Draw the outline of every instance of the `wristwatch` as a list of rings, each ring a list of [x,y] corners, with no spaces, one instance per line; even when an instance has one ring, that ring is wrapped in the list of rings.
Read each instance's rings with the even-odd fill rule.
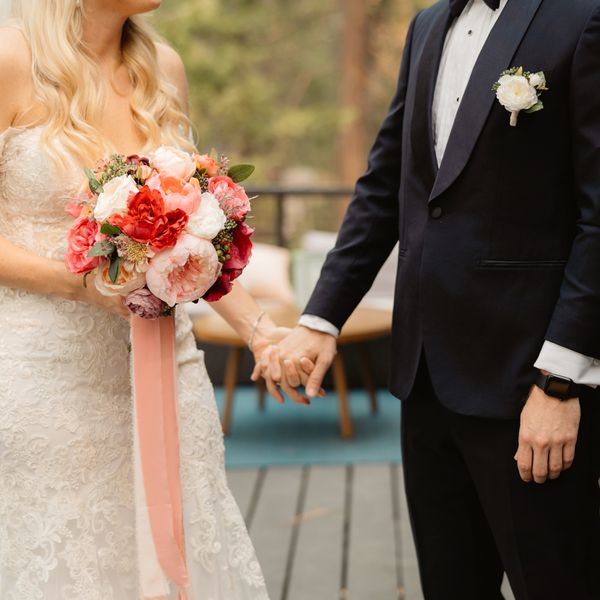
[[[540,372],[536,381],[536,385],[548,396],[562,400],[567,400],[579,397],[581,386],[577,384],[570,379],[551,374],[547,375],[541,372]]]

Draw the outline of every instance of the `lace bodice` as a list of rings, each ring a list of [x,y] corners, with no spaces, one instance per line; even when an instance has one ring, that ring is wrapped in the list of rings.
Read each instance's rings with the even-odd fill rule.
[[[0,137],[0,196],[1,200],[0,219],[0,236],[47,258],[62,259],[66,250],[66,234],[73,218],[65,212],[65,205],[73,199],[84,182],[84,172],[75,165],[62,174],[43,149],[41,141],[43,129],[39,127],[26,129],[22,128],[9,128]]]
[[[129,326],[126,320],[88,305],[0,286],[0,465],[0,599],[5,600],[135,600],[137,580],[136,539],[132,477],[132,406],[129,366]],[[212,389],[185,310],[178,309],[176,314],[179,412],[181,423],[181,462],[187,554],[191,581],[189,600],[268,600],[264,581],[241,516],[226,483],[223,439]],[[60,174],[42,147],[42,129],[11,129],[0,136],[0,236],[42,256],[61,260],[66,248],[66,234],[72,221],[65,208],[85,179],[77,166]]]

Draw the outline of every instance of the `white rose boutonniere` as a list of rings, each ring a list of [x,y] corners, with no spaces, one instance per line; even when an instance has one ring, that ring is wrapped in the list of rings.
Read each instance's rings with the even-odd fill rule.
[[[523,67],[514,67],[503,72],[499,80],[494,84],[493,89],[501,105],[510,113],[510,126],[516,127],[519,115],[522,111],[529,114],[542,110],[544,106],[540,98],[541,94],[548,89],[545,74],[541,72],[532,73],[524,70]]]

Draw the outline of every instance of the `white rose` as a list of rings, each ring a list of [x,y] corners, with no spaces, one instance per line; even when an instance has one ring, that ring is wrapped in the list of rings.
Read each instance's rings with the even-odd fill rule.
[[[106,183],[103,187],[103,191],[99,196],[94,211],[94,218],[101,222],[105,221],[112,215],[126,210],[129,197],[132,193],[138,193],[138,188],[132,177],[123,175],[115,178]]]
[[[177,177],[181,179],[188,180],[193,176],[196,171],[196,164],[190,155],[176,148],[164,146],[159,148],[152,154],[151,159],[152,164],[158,171],[163,173],[168,176]]]
[[[529,84],[535,88],[545,87],[546,83],[546,79],[543,72],[541,72],[532,74],[529,78]]]
[[[227,218],[217,199],[213,194],[207,192],[202,194],[202,200],[197,211],[190,216],[188,221],[187,230],[193,235],[197,237],[209,240],[213,240],[224,228]]]
[[[532,108],[538,101],[538,97],[536,89],[531,85],[526,77],[517,75],[505,76],[500,79],[497,93],[497,97],[500,103],[511,113],[515,113]]]

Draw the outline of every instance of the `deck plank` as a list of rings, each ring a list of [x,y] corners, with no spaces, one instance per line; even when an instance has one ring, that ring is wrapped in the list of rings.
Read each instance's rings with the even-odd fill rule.
[[[302,468],[271,468],[265,474],[260,495],[251,526],[251,535],[260,561],[263,569],[268,589],[272,600],[281,600],[286,574],[287,562],[294,525],[294,519],[299,495],[301,490]]]
[[[288,600],[338,600],[340,592],[340,581],[342,566],[342,548],[344,517],[345,467],[315,467],[310,472],[305,506],[299,521],[300,526],[294,566],[291,576]]]
[[[396,554],[393,523],[393,514],[391,484],[391,472],[388,464],[380,466],[354,466],[350,531],[350,542],[348,568],[348,584],[347,599],[352,600],[364,600],[368,598],[377,598],[377,600],[397,599]]]

